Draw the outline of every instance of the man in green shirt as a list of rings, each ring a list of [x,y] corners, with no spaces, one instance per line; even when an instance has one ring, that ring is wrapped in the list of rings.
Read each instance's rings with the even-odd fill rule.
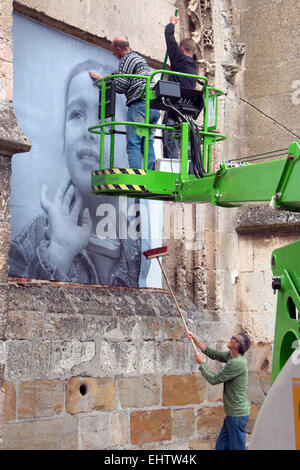
[[[246,450],[246,427],[250,413],[250,405],[248,397],[248,376],[247,361],[243,354],[249,349],[250,343],[249,339],[243,332],[232,336],[227,346],[229,351],[225,352],[216,350],[209,347],[199,339],[192,332],[186,332],[187,337],[193,341],[205,355],[211,359],[226,363],[226,365],[218,372],[214,372],[206,365],[204,357],[199,353],[196,354],[196,361],[200,364],[199,368],[203,377],[212,385],[223,383],[223,401],[226,417],[216,443],[216,450]]]

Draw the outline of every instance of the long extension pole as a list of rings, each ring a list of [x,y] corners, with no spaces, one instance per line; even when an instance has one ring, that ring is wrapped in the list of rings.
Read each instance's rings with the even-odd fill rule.
[[[157,260],[159,264],[165,279],[168,286],[170,292],[173,298],[178,311],[180,315],[186,331],[188,332],[188,329],[185,321],[180,308],[177,301],[170,284],[166,274],[159,257],[157,257]],[[198,353],[197,349],[193,340],[192,338],[191,340],[192,344],[194,349],[196,353]]]

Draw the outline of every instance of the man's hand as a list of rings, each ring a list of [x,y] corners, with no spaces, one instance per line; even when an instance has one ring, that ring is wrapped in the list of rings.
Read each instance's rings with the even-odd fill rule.
[[[191,332],[190,331],[186,331],[185,333],[188,339],[191,340],[195,341],[196,340],[196,336]]]
[[[179,19],[180,18],[173,16],[175,15],[171,15],[170,19],[170,23],[173,23],[174,25],[178,23]]]
[[[193,340],[197,347],[199,347],[202,352],[205,352],[206,348],[206,344],[198,338],[191,332],[189,331],[185,331],[186,335],[189,340]]]
[[[93,79],[91,80],[95,80],[94,81],[102,78],[104,77],[92,71],[89,71],[89,76]]]
[[[200,365],[204,363],[205,361],[204,357],[199,353],[196,354],[196,359],[197,363],[201,364]]]

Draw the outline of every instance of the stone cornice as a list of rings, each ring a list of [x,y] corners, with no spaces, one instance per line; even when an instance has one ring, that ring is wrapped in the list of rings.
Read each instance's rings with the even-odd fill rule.
[[[25,135],[19,125],[11,102],[5,103],[0,103],[0,154],[10,156],[17,153],[29,152],[31,148],[31,144],[29,140]]]

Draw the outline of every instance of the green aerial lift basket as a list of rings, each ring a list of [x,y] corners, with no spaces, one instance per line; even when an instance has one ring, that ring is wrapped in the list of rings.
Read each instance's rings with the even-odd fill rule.
[[[198,136],[201,140],[201,152],[204,171],[208,175],[211,171],[212,147],[219,141],[224,140],[225,136],[216,131],[217,126],[218,98],[223,92],[215,88],[208,86],[208,81],[206,77],[162,70],[157,70],[148,77],[136,75],[129,76],[145,80],[145,88],[141,98],[145,101],[145,123],[135,122],[115,121],[114,106],[113,78],[123,76],[122,74],[112,75],[96,81],[101,91],[100,110],[100,123],[89,128],[89,131],[100,135],[100,167],[92,172],[92,182],[91,186],[93,194],[101,194],[167,200],[175,201],[180,199],[180,188],[183,182],[197,180],[196,176],[188,173],[188,160],[190,127],[189,120],[181,122],[179,130],[175,127],[158,124],[154,125],[149,123],[150,106],[159,109],[167,109],[163,104],[165,98],[171,99],[173,105],[183,114],[196,118],[203,108],[202,126],[198,130]],[[174,171],[148,170],[148,159],[149,131],[154,129],[174,131],[180,141],[180,153],[179,168]],[[114,157],[115,135],[122,132],[117,129],[123,126],[135,126],[137,134],[144,139],[144,164],[142,169],[120,168],[114,168]],[[183,76],[197,79],[201,84],[201,90],[181,90],[178,83],[162,80],[158,81],[152,90],[150,86],[156,75],[163,73]],[[108,169],[104,167],[105,138],[110,138],[110,164]],[[171,166],[170,159],[165,159]],[[179,90],[175,89],[178,84]]]

